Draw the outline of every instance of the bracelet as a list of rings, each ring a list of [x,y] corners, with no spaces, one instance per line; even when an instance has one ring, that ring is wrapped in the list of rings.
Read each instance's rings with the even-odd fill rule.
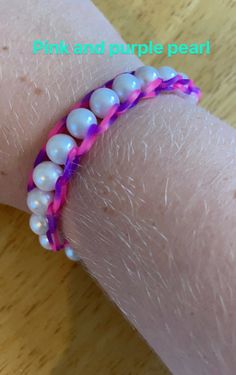
[[[56,251],[64,248],[68,258],[76,261],[80,259],[73,250],[58,228],[59,214],[66,200],[69,182],[78,167],[81,157],[88,152],[99,135],[105,132],[114,122],[117,118],[142,100],[155,97],[161,93],[173,93],[185,97],[190,97],[192,101],[196,103],[200,100],[201,92],[199,88],[195,86],[194,82],[182,73],[178,73],[170,67],[162,67],[157,70],[150,66],[141,66],[135,71],[122,73],[86,95],[78,102],[74,104],[67,116],[58,121],[48,135],[48,139],[36,157],[27,185],[27,205],[32,213],[30,220],[30,226],[33,232],[38,235],[40,244],[46,249]]]

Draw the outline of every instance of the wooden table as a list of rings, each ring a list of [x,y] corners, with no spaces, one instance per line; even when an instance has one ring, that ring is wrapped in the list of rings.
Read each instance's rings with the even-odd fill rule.
[[[37,239],[28,228],[28,216],[16,210],[2,206],[0,212],[0,284],[1,292],[0,315],[0,374],[5,375],[33,375],[68,375],[72,374],[95,375],[167,375],[169,372],[138,334],[124,319],[82,267],[68,261],[62,253],[55,257],[42,251],[38,244]],[[149,0],[117,1],[95,0],[96,5],[100,8],[129,43],[143,43],[151,40],[157,43],[200,43],[210,39],[212,50],[210,56],[184,56],[178,55],[170,59],[165,56],[146,56],[142,59],[147,63],[155,65],[171,65],[191,75],[202,89],[204,94],[202,105],[218,116],[234,125],[236,118],[234,109],[236,98],[235,87],[236,67],[235,31],[234,24],[236,17],[235,1],[231,0],[178,0]]]

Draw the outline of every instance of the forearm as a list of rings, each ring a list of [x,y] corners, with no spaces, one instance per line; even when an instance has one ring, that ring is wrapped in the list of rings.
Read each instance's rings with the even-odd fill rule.
[[[235,296],[234,253],[235,202],[234,197],[235,131],[200,109],[177,97],[165,95],[139,105],[117,121],[95,145],[83,162],[77,177],[71,182],[69,199],[62,214],[63,230],[81,256],[86,266],[110,296],[158,353],[175,374],[233,374],[235,343],[235,320],[233,316]],[[0,22],[0,29],[4,42],[1,84],[2,95],[0,101],[1,123],[1,161],[0,187],[2,202],[24,209],[26,196],[25,187],[35,154],[40,148],[54,122],[67,111],[71,104],[91,89],[111,78],[117,73],[136,68],[142,63],[135,57],[119,55],[114,60],[104,56],[34,56],[31,51],[32,41],[40,36],[44,39],[78,41],[84,42],[102,40],[118,44],[122,40],[104,18],[89,2],[62,2],[51,1],[45,9],[38,1],[25,2],[24,18],[16,16],[22,3],[11,0],[12,9],[5,6],[0,15],[16,26],[11,31],[4,22]],[[19,46],[18,35],[24,36]]]
[[[235,364],[235,342],[236,324],[234,316],[236,279],[235,242],[236,209],[235,190],[236,183],[235,172],[236,158],[234,145],[236,140],[235,131],[203,110],[175,96],[162,96],[150,102],[145,102],[127,114],[99,140],[83,163],[77,178],[72,183],[68,202],[63,214],[63,230],[81,256],[90,273],[95,277],[110,297],[142,334],[174,373],[178,375],[203,374],[234,374]]]

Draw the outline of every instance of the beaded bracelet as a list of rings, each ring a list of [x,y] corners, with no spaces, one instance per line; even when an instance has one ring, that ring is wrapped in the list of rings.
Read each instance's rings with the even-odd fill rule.
[[[69,182],[78,167],[81,157],[89,151],[96,139],[110,127],[118,117],[136,105],[141,100],[152,98],[164,92],[171,92],[185,97],[189,97],[196,103],[200,100],[201,92],[185,74],[179,73],[169,67],[162,67],[157,70],[150,66],[141,66],[135,71],[120,74],[100,87],[90,92],[72,107],[68,115],[59,120],[49,133],[47,141],[38,154],[34,163],[29,179],[27,189],[27,204],[32,214],[30,218],[30,226],[33,232],[39,235],[39,242],[45,249],[56,251],[64,248],[67,256],[76,262],[79,258],[58,230],[59,214],[66,200]]]

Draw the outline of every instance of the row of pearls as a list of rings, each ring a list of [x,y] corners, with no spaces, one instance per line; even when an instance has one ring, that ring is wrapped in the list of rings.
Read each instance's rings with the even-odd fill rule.
[[[127,100],[127,99],[132,92],[136,90],[145,89],[146,85],[158,78],[162,79],[164,81],[169,80],[173,78],[178,74],[173,68],[169,67],[162,67],[158,69],[150,66],[142,66],[135,71],[134,74],[128,73],[123,73],[117,76],[114,80],[112,85],[112,89],[106,88],[100,88],[94,91],[90,98],[89,106],[91,110],[98,118],[102,119],[107,116],[108,113],[112,106],[116,104],[122,103]],[[186,75],[182,73],[179,73],[183,79],[189,79]],[[71,127],[70,123],[68,127]]]
[[[27,207],[31,210],[32,214],[29,221],[30,227],[33,232],[39,236],[39,242],[43,248],[48,249],[46,250],[51,250],[51,247],[47,237],[46,233],[48,229],[48,225],[46,216],[46,212],[49,204],[53,201],[53,192],[49,191],[43,191],[36,187],[28,193],[27,200]],[[64,250],[67,257],[74,261],[79,261],[80,258],[69,245],[66,245]]]
[[[150,66],[142,66],[136,70],[134,74],[128,73],[123,73],[117,76],[114,80],[111,89],[104,87],[96,89],[92,94],[89,101],[89,105],[90,109],[81,108],[73,110],[68,114],[66,124],[68,132],[74,137],[78,139],[82,139],[85,137],[88,130],[91,125],[97,125],[98,121],[97,118],[101,119],[105,118],[110,110],[114,105],[122,103],[127,100],[127,99],[132,92],[136,90],[145,89],[146,85],[159,78],[165,81],[175,77],[177,74],[181,75],[183,79],[189,79],[184,73],[178,73],[171,67],[162,67],[158,69]]]
[[[38,235],[40,244],[46,249],[51,249],[46,233],[48,226],[46,214],[49,204],[53,201],[55,186],[58,179],[63,173],[63,166],[66,162],[68,154],[72,148],[77,145],[77,139],[81,140],[84,139],[90,126],[98,124],[98,119],[102,119],[106,117],[111,108],[115,105],[125,102],[133,91],[145,89],[146,85],[159,78],[165,81],[177,76],[177,72],[173,69],[169,67],[162,67],[158,69],[150,66],[142,66],[136,70],[134,74],[128,73],[123,73],[117,76],[113,81],[111,89],[104,87],[96,89],[90,97],[89,104],[89,109],[85,108],[74,109],[68,115],[66,121],[66,127],[69,134],[56,134],[49,139],[46,145],[46,153],[49,160],[42,162],[35,167],[33,173],[33,181],[36,187],[28,193],[27,204],[32,213],[30,220],[30,226],[33,232]],[[65,246],[65,252],[68,257],[73,260],[79,260],[78,256],[76,255],[71,247]],[[183,79],[188,79],[186,75],[179,73]]]

